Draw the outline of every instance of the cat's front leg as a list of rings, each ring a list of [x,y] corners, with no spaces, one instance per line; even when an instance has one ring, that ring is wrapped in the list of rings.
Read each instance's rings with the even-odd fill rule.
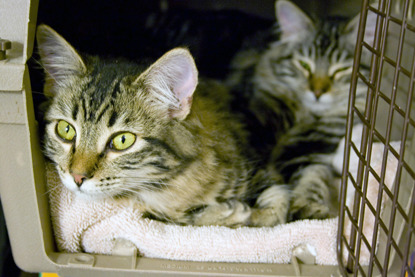
[[[292,192],[290,215],[292,219],[323,219],[329,217],[330,211],[331,192],[334,185],[334,179],[332,170],[329,166],[320,164],[314,164],[303,168],[299,169],[293,177],[292,183],[295,185]]]
[[[207,225],[212,225],[234,227],[244,226],[248,224],[251,213],[251,208],[247,204],[234,199],[226,201],[205,206],[192,213],[191,217],[192,224],[200,226]]]

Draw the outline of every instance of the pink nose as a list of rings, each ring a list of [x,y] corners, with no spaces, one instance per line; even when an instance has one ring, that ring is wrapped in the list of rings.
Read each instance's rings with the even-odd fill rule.
[[[74,180],[78,187],[82,187],[81,186],[83,183],[85,179],[87,179],[86,175],[82,174],[78,174],[72,173],[72,175],[74,179]]]

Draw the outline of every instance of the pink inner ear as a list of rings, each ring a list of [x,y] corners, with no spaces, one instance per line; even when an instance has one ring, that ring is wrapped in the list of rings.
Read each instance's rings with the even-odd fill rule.
[[[276,3],[276,14],[278,22],[282,31],[282,37],[285,38],[301,34],[313,28],[313,25],[309,18],[297,7],[295,5],[285,1],[281,1]]]
[[[174,93],[181,103],[183,101],[182,100],[186,98],[191,97],[194,91],[196,86],[196,81],[197,83],[195,76],[192,76],[193,74],[190,68],[189,70],[188,68],[187,72],[184,72],[174,89]]]
[[[166,109],[165,112],[168,112],[170,118],[176,118],[183,121],[189,113],[191,108],[192,96],[196,88],[198,81],[198,72],[192,56],[188,50],[181,48],[177,48],[168,52],[152,65],[144,74],[140,75],[137,80],[142,80],[143,77],[150,90],[154,89],[154,96],[157,100],[156,103],[161,110]]]
[[[280,25],[284,31],[290,29],[290,25],[294,24],[296,19],[295,20],[295,16],[292,16],[290,12],[291,12],[289,8],[284,5],[283,5],[278,9],[277,18],[278,16],[278,21]]]
[[[181,67],[182,72],[175,81],[176,82],[174,86],[173,91],[175,95],[179,101],[180,106],[176,109],[171,111],[171,116],[183,119],[188,115],[191,109],[192,101],[192,97],[197,85],[197,71],[193,70],[192,64],[185,63]]]

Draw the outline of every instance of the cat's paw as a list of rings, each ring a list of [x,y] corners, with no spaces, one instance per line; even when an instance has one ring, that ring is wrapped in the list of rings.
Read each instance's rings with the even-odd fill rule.
[[[329,217],[330,211],[329,203],[328,199],[328,195],[323,197],[321,194],[329,194],[322,187],[318,192],[313,190],[297,190],[293,191],[293,196],[290,209],[290,219],[294,220],[305,219],[324,219]]]
[[[193,215],[193,224],[201,226],[204,225],[215,225],[233,227],[237,227],[247,225],[251,214],[251,209],[247,204],[240,202],[236,200],[229,200],[229,201],[218,203],[204,207],[203,210]]]
[[[252,212],[250,220],[249,226],[254,227],[270,227],[286,223],[287,221],[287,210],[283,211],[278,211],[274,209],[270,208],[266,209],[254,209]]]
[[[251,215],[250,222],[250,226],[260,227],[263,226],[274,226],[280,224],[286,223],[287,219],[290,202],[290,193],[286,186],[280,185],[275,185],[270,187],[260,194]]]
[[[290,218],[294,220],[301,219],[321,219],[328,218],[330,214],[330,203],[331,195],[330,188],[334,182],[331,170],[328,166],[322,165],[311,165],[300,170],[301,174],[292,192],[292,200],[290,210]]]
[[[329,217],[330,213],[330,209],[328,205],[324,203],[312,202],[298,201],[294,201],[291,206],[290,212],[290,216],[292,220],[308,219],[325,219]]]

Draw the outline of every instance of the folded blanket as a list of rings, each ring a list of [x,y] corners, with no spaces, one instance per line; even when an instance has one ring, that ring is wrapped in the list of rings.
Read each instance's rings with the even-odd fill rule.
[[[110,199],[95,201],[88,201],[77,198],[62,185],[52,165],[47,165],[47,174],[50,197],[50,207],[57,245],[61,251],[112,254],[115,245],[120,239],[129,241],[136,246],[140,255],[147,257],[191,261],[235,262],[254,263],[289,263],[294,252],[301,248],[306,249],[315,256],[315,264],[332,265],[337,264],[336,250],[337,218],[322,220],[304,220],[272,227],[253,228],[245,227],[234,229],[217,226],[179,226],[167,224],[141,217],[140,213],[132,208],[127,208]],[[396,161],[392,161],[387,163],[393,172],[387,181],[392,183],[396,168]],[[372,189],[376,200],[378,183],[374,180],[370,180],[369,185]],[[367,225],[368,235],[373,227],[372,218],[368,216]],[[361,256],[361,263],[368,264],[368,253]],[[383,145],[373,145],[380,150]],[[351,167],[358,161],[353,161]]]

